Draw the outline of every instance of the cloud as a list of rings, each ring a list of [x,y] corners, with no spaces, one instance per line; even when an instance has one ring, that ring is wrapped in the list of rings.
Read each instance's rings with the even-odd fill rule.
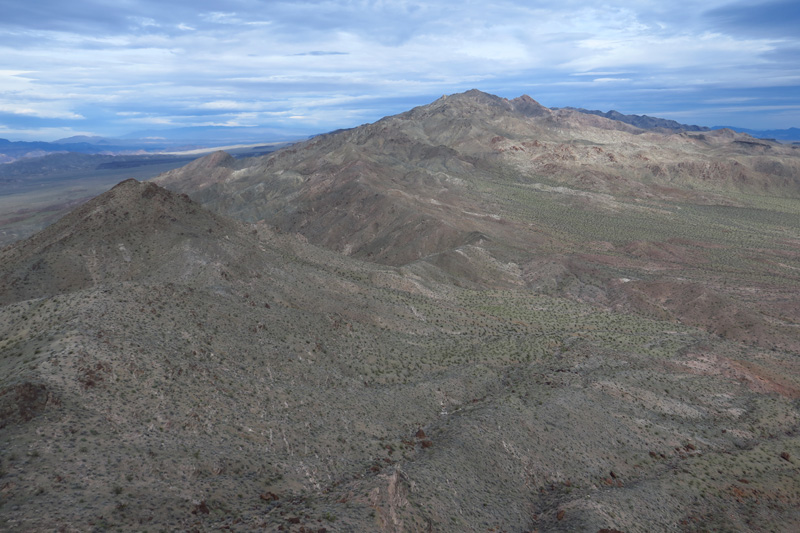
[[[205,13],[201,16],[206,21],[218,24],[242,24],[242,19],[234,12],[208,12],[210,13]]]
[[[42,118],[63,119],[75,120],[86,118],[81,115],[72,112],[49,108],[45,106],[33,106],[0,104],[0,113],[4,113]]]
[[[739,35],[772,39],[783,39],[796,40],[800,26],[800,4],[795,0],[774,0],[763,2],[736,2],[705,11],[704,16],[718,31]]]
[[[245,102],[241,102],[229,100],[220,100],[216,101],[204,102],[197,107],[201,109],[220,110],[226,110],[247,109],[252,108],[252,105]]]
[[[592,83],[623,83],[632,81],[631,78],[618,78],[605,77],[601,78],[595,78]]]
[[[136,16],[132,16],[128,18],[134,25],[139,26],[143,28],[152,27],[159,27],[160,25],[154,19],[147,17]]]
[[[136,116],[129,119],[125,122],[133,124],[161,125],[166,126],[173,126],[179,124],[174,119],[174,117],[162,116]]]
[[[26,140],[33,141],[45,139],[55,140],[75,135],[93,135],[92,131],[88,130],[77,130],[70,127],[16,127],[10,126],[0,123],[0,138],[9,138],[17,140]]]
[[[727,98],[719,98],[703,100],[702,103],[707,104],[731,104],[742,103],[751,101],[755,100],[755,97],[731,97]]]
[[[130,0],[111,5],[99,0],[11,2],[0,20],[0,54],[4,59],[0,80],[0,106],[36,112],[27,116],[90,121],[100,134],[124,133],[133,119],[184,125],[264,120],[266,124],[296,116],[312,132],[351,126],[430,101],[441,95],[475,87],[511,97],[527,92],[547,105],[606,106],[640,114],[654,94],[672,94],[664,107],[681,105],[686,99],[753,98],[756,105],[768,105],[748,90],[800,86],[800,40],[787,28],[796,22],[794,2],[732,3],[728,0],[707,0],[701,9],[691,0],[663,3],[612,0],[601,5],[567,0],[556,2],[445,0],[439,2],[360,0],[274,1],[265,6],[253,0],[229,0],[223,9],[211,0],[172,0],[167,10],[157,0]]]
[[[348,55],[348,52],[326,51],[312,51],[308,52],[293,54],[296,56],[320,56],[341,55]]]

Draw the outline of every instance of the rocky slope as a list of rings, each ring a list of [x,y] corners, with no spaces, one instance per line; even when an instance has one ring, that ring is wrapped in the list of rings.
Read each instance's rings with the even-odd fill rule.
[[[17,531],[87,530],[448,531],[741,531],[794,530],[800,527],[800,367],[799,359],[800,206],[777,177],[762,194],[730,179],[713,191],[665,186],[648,177],[605,193],[568,175],[526,173],[535,161],[520,143],[523,133],[583,150],[572,115],[545,109],[526,98],[509,101],[470,92],[368,126],[322,137],[266,158],[232,162],[220,153],[160,180],[192,197],[131,179],[86,204],[52,227],[0,252],[0,529]],[[581,136],[636,143],[653,135],[588,115]],[[663,150],[686,143],[711,160],[714,150],[727,155],[740,137],[724,133],[704,139],[659,137]]]
[[[396,266],[471,242],[476,231],[509,244],[525,246],[536,237],[552,237],[554,221],[537,218],[535,214],[511,211],[506,198],[496,197],[515,193],[513,189],[542,190],[559,196],[562,204],[600,210],[665,201],[730,205],[741,201],[733,192],[766,192],[794,197],[800,196],[800,153],[797,149],[727,131],[669,134],[645,131],[618,121],[565,109],[551,111],[525,96],[510,101],[476,91],[470,91],[358,128],[316,138],[275,155],[243,162],[234,170],[228,162],[216,167],[210,158],[203,172],[188,167],[157,178],[156,182],[178,192],[185,192],[214,210],[247,221],[262,220],[285,231],[302,233],[312,242],[352,255]],[[516,224],[509,230],[502,222]]]
[[[700,131],[710,131],[711,128],[693,125],[682,124],[673,120],[663,119],[646,115],[629,115],[623,114],[615,110],[604,112],[597,110],[589,110],[581,108],[567,108],[587,114],[601,116],[613,120],[620,121],[642,129],[659,130],[669,130],[675,132]]]
[[[800,318],[800,299],[783,284],[797,279],[794,267],[783,259],[796,260],[797,201],[800,191],[800,151],[726,130],[698,133],[657,133],[570,109],[550,110],[526,96],[510,100],[471,90],[365,126],[320,137],[266,157],[233,163],[218,154],[160,177],[154,181],[191,196],[214,211],[247,221],[261,221],[284,232],[299,232],[311,242],[345,254],[384,264],[434,268],[459,282],[495,287],[546,286],[577,299],[616,308],[660,313],[743,340],[798,349],[796,325]],[[702,291],[714,304],[697,313],[682,299],[654,306],[651,301],[664,284],[682,295]],[[755,257],[770,265],[770,282],[753,277],[767,265],[754,265]],[[758,293],[742,293],[740,285],[758,287]],[[635,280],[629,285],[614,282],[621,278]],[[762,333],[750,335],[750,324]],[[543,261],[554,267],[538,270]]]

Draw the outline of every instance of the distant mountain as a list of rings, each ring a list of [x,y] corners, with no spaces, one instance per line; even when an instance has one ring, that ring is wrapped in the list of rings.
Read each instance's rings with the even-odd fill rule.
[[[156,183],[189,196],[214,211],[244,221],[265,223],[285,233],[299,233],[314,244],[360,259],[398,267],[432,268],[463,283],[500,285],[526,283],[560,286],[561,275],[582,280],[593,267],[573,260],[544,268],[535,257],[553,248],[568,256],[583,248],[586,241],[607,241],[616,252],[652,259],[694,254],[665,244],[630,244],[641,239],[641,224],[652,224],[661,241],[682,237],[703,241],[707,223],[701,214],[719,207],[735,207],[751,194],[800,199],[800,152],[795,148],[728,130],[682,132],[643,130],[623,122],[569,109],[548,109],[527,96],[509,100],[477,91],[468,91],[356,128],[317,137],[264,157],[235,161],[218,153],[153,179]],[[719,302],[727,318],[712,312],[691,319],[706,327],[726,329],[729,319],[747,310]],[[577,291],[579,298],[610,305],[617,298],[604,290]],[[581,220],[579,235],[567,239],[562,230],[565,218]],[[637,224],[618,226],[619,217],[644,218]],[[516,265],[531,276],[523,282],[518,271],[501,265]],[[593,279],[591,286],[608,286],[609,279]],[[664,205],[686,205],[679,215]],[[636,296],[636,306],[650,304]],[[623,243],[632,247],[627,251],[616,248]],[[718,302],[718,296],[708,294],[708,300]],[[774,335],[788,339],[786,331]]]
[[[645,115],[626,115],[614,110],[604,112],[597,110],[590,110],[578,108],[567,107],[563,109],[571,109],[583,113],[590,114],[626,123],[643,129],[658,130],[681,131],[709,131],[710,128],[701,126],[681,124],[673,120],[658,118]]]
[[[395,266],[469,243],[479,235],[488,235],[493,242],[514,242],[529,231],[498,223],[510,213],[490,210],[464,191],[494,188],[500,179],[567,187],[598,194],[615,194],[639,198],[688,199],[704,203],[726,203],[724,191],[773,190],[794,196],[800,195],[800,159],[791,148],[727,130],[698,132],[650,131],[607,118],[570,109],[548,109],[526,96],[510,100],[476,91],[441,98],[428,105],[357,128],[320,136],[268,156],[221,169],[214,180],[206,169],[201,173],[187,167],[156,179],[160,185],[191,194],[201,202],[225,214],[247,221],[265,220],[287,232],[300,232],[317,244]],[[463,212],[484,213],[474,217],[462,217]]]
[[[14,180],[31,182],[43,178],[53,180],[67,176],[74,176],[80,172],[89,177],[95,170],[103,170],[144,167],[149,166],[185,164],[195,158],[161,154],[129,155],[88,154],[77,152],[57,152],[38,157],[28,157],[0,166],[0,182]]]
[[[253,144],[262,143],[269,144],[308,138],[302,135],[288,136],[278,131],[265,128],[249,128],[199,127],[135,132],[120,138],[109,138],[93,136],[75,136],[51,142],[37,141],[11,141],[0,138],[0,163],[8,163],[19,159],[39,157],[53,153],[71,152],[85,154],[128,155],[161,152],[176,152],[200,149],[209,147],[239,144]]]
[[[765,139],[773,139],[786,142],[794,141],[795,142],[800,141],[800,128],[795,127],[787,129],[765,130],[758,130],[727,126],[715,126],[710,129],[731,129],[748,134],[754,137]]]
[[[562,109],[569,109],[618,121],[648,130],[659,130],[679,132],[683,131],[690,132],[699,132],[724,129],[728,129],[742,133],[746,133],[754,137],[764,139],[772,139],[782,141],[800,141],[800,128],[795,128],[771,130],[761,130],[751,129],[734,126],[716,126],[710,127],[682,124],[672,120],[653,117],[646,115],[626,115],[614,110],[606,112],[595,110],[589,110],[581,108],[567,107]]]
[[[69,152],[88,154],[116,154],[141,152],[144,147],[140,144],[119,142],[115,143],[108,140],[90,142],[80,137],[54,142],[32,141],[11,141],[4,139],[0,139],[0,163],[6,163],[25,158],[41,157],[47,154]]]
[[[265,223],[285,233],[299,233],[315,244],[357,258],[389,265],[433,268],[462,282],[516,285],[521,279],[501,265],[517,265],[532,276],[527,282],[560,285],[547,274],[541,279],[535,251],[558,249],[566,255],[583,248],[583,240],[630,244],[642,232],[636,223],[627,229],[616,226],[619,212],[637,218],[650,211],[648,223],[660,218],[655,229],[663,241],[683,236],[702,242],[704,234],[689,227],[705,227],[706,222],[687,213],[740,205],[751,194],[800,199],[800,150],[729,130],[700,131],[643,130],[627,123],[569,109],[548,109],[526,95],[510,100],[471,90],[357,128],[317,137],[264,157],[235,161],[218,153],[155,178],[154,182],[189,196],[214,211],[244,221]],[[691,319],[715,329],[747,310],[738,308],[722,319],[716,311]],[[687,254],[638,244],[626,252],[650,258]],[[575,241],[565,237],[561,230],[564,217],[581,219],[584,225]],[[572,262],[556,269],[581,279],[587,266]],[[580,296],[594,302],[615,300],[609,293],[589,291]],[[664,205],[686,205],[677,220]],[[622,233],[612,237],[601,229],[605,223]],[[609,280],[594,280],[594,286],[608,285]]]

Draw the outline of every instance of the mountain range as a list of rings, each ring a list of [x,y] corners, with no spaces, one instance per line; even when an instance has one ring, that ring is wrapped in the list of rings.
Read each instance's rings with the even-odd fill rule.
[[[321,135],[263,156],[238,159],[218,151],[145,182],[130,179],[81,205],[47,228],[0,251],[0,527],[9,530],[457,531],[792,531],[800,526],[800,148],[735,132],[649,129],[572,109],[547,109],[526,95],[510,100],[471,90],[363,126]]]
[[[800,128],[760,130],[730,126],[717,126],[709,127],[681,124],[676,121],[643,115],[626,115],[614,110],[604,112],[597,110],[589,110],[581,108],[566,108],[624,122],[643,129],[682,131],[707,131],[723,129],[729,129],[741,133],[746,133],[757,138],[775,140],[786,142],[800,142]]]
[[[259,128],[205,127],[193,127],[165,130],[141,131],[117,138],[78,135],[50,142],[40,141],[10,141],[6,139],[0,139],[0,164],[43,157],[48,155],[65,153],[115,155],[125,156],[155,154],[170,152],[182,152],[216,146],[255,144],[281,144],[306,138],[306,136],[288,135],[279,131]]]
[[[7,163],[25,158],[34,158],[54,153],[73,152],[87,154],[125,155],[189,150],[199,148],[237,144],[252,144],[270,142],[296,142],[308,136],[292,134],[280,129],[261,127],[200,126],[138,131],[117,137],[107,137],[87,135],[78,135],[49,142],[43,141],[11,141],[0,138],[0,163]],[[733,126],[721,126],[707,127],[683,124],[676,121],[643,115],[627,115],[614,110],[606,112],[579,108],[565,108],[630,124],[642,129],[682,131],[706,131],[718,129],[729,129],[756,137],[778,140],[785,142],[800,141],[800,128],[764,130],[749,129]]]
[[[723,129],[721,128],[714,128],[692,125],[681,124],[676,121],[643,115],[626,115],[614,110],[604,112],[597,110],[589,110],[581,108],[566,108],[581,112],[619,121],[644,129],[651,129],[677,131],[708,131],[712,129]],[[735,130],[737,128],[727,128]]]

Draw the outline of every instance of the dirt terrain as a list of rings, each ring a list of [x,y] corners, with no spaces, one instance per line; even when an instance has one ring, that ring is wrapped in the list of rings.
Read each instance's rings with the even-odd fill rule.
[[[511,101],[471,91],[372,124],[310,140],[267,156],[236,161],[219,152],[146,183],[128,179],[33,236],[0,250],[0,528],[11,531],[185,530],[350,531],[792,531],[800,529],[800,166],[797,149],[728,132],[659,133],[571,110],[548,110],[526,96]]]

